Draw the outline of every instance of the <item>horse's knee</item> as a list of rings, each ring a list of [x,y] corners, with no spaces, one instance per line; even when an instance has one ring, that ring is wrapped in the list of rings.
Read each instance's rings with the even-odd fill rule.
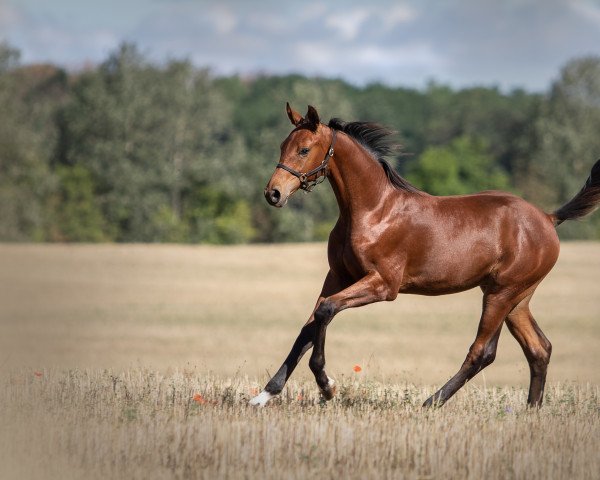
[[[552,350],[552,346],[550,342],[546,340],[545,342],[538,347],[531,349],[529,353],[529,361],[530,367],[533,372],[537,374],[545,374],[550,360]]]
[[[497,347],[495,343],[494,344],[490,343],[485,347],[482,358],[482,368],[486,367],[494,362],[496,355]]]
[[[314,314],[314,319],[317,324],[324,324],[322,323],[328,324],[334,316],[335,312],[335,308],[332,302],[328,301],[329,300],[324,300],[319,306],[316,310]]]
[[[552,353],[552,345],[550,341],[546,338],[544,336],[543,342],[542,344],[545,351],[545,355],[547,358],[547,362],[548,364]]]
[[[467,357],[466,361],[470,367],[478,371],[490,365],[495,360],[496,356],[496,347],[495,342],[488,342],[485,346],[476,345],[472,346]]]

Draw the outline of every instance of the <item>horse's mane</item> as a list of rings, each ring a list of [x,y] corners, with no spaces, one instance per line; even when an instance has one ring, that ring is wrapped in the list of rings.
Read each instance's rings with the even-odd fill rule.
[[[420,194],[423,192],[411,184],[399,175],[385,158],[395,154],[400,150],[400,145],[393,140],[395,132],[379,124],[370,122],[345,122],[338,118],[333,118],[329,121],[328,126],[333,129],[345,133],[353,138],[371,154],[382,166],[390,183],[397,189]]]

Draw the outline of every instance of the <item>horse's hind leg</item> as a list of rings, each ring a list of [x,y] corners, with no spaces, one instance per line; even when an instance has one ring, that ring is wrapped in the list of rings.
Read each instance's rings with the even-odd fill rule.
[[[506,322],[509,330],[521,346],[529,364],[530,370],[530,383],[528,401],[528,406],[541,406],[542,402],[547,371],[552,349],[552,345],[538,326],[529,309],[529,302],[532,295],[529,295],[511,311],[507,317]]]
[[[476,338],[470,348],[465,360],[457,373],[439,390],[424,402],[423,407],[436,405],[441,406],[451,397],[467,382],[483,369],[494,361],[499,337],[504,320],[515,304],[516,299],[507,296],[505,291],[500,291],[484,295],[483,310]]]

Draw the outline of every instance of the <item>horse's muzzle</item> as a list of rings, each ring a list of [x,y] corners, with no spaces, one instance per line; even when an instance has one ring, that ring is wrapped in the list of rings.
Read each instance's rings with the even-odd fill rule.
[[[282,207],[285,203],[285,201],[282,202],[282,197],[281,193],[278,189],[274,188],[272,189],[265,189],[264,194],[267,201],[270,205],[277,207]]]

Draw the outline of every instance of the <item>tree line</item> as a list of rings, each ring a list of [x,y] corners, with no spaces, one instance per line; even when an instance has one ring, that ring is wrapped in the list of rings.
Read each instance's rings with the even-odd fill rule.
[[[216,244],[324,240],[338,215],[335,200],[328,187],[317,188],[308,198],[299,192],[285,209],[277,210],[267,206],[261,193],[278,160],[280,143],[291,130],[284,109],[286,100],[301,111],[310,103],[318,108],[322,118],[377,121],[396,130],[404,152],[392,161],[398,171],[418,187],[436,195],[464,194],[493,188],[513,191],[549,211],[571,198],[584,182],[594,161],[600,156],[600,57],[577,58],[565,64],[547,93],[533,93],[518,89],[506,93],[494,87],[453,88],[431,81],[423,90],[374,84],[359,88],[338,79],[310,78],[298,75],[274,76],[216,76],[184,59],[153,63],[132,44],[123,44],[102,63],[73,73],[48,64],[20,65],[18,50],[5,43],[0,45],[0,241],[101,242],[195,242]],[[572,222],[560,228],[562,237],[600,239],[600,214],[581,222]]]

